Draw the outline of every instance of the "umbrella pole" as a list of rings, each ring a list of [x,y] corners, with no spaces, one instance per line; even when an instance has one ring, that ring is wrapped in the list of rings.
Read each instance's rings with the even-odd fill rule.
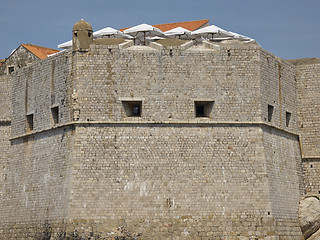
[[[145,31],[144,34],[144,46],[145,44],[146,46],[145,41],[146,35],[145,37],[146,33]]]

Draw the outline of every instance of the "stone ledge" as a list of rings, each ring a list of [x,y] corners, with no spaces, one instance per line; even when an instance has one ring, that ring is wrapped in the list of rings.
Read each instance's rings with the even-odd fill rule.
[[[203,127],[204,126],[216,126],[227,125],[240,126],[247,125],[255,127],[260,127],[264,126],[272,128],[296,136],[300,139],[299,134],[291,131],[274,126],[268,124],[263,122],[215,122],[208,120],[199,120],[195,121],[86,121],[74,121],[54,126],[54,127],[36,131],[29,132],[25,134],[13,136],[8,140],[13,140],[30,136],[34,135],[48,131],[65,127],[70,127],[78,125],[92,125],[96,124],[115,125],[125,125],[123,124],[132,125],[176,125],[180,127],[184,125],[186,126],[195,125]]]
[[[292,64],[297,66],[298,65],[305,65],[320,64],[320,59],[315,57],[313,58],[308,58],[296,59],[292,59],[284,60]]]
[[[123,43],[119,44],[119,49],[122,49],[120,50],[128,48],[134,45],[134,41],[132,40],[128,40],[130,41],[127,41]]]
[[[158,50],[162,50],[163,49],[163,45],[160,44],[155,42],[151,42],[150,41],[149,46]]]
[[[203,46],[207,48],[219,51],[220,50],[220,46],[216,44],[211,43],[207,41],[203,41]]]

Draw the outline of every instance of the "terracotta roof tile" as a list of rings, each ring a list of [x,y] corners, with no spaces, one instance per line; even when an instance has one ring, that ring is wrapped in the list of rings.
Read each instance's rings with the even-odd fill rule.
[[[182,27],[190,31],[194,31],[195,30],[202,27],[204,25],[209,23],[209,20],[207,19],[203,20],[192,21],[182,22],[172,23],[153,25],[153,26],[160,29],[160,30],[164,32],[172,29],[178,27]]]
[[[164,32],[172,29],[178,27],[182,27],[188,30],[193,31],[198,29],[209,24],[209,19],[206,19],[202,20],[191,21],[181,22],[171,23],[152,25],[157,28]],[[120,31],[122,31],[129,28],[122,28],[124,29],[120,29]]]
[[[22,46],[29,50],[31,52],[35,55],[42,60],[43,59],[47,58],[48,55],[53,54],[59,52],[59,50],[52,49],[44,47],[34,45],[30,44],[22,44]]]

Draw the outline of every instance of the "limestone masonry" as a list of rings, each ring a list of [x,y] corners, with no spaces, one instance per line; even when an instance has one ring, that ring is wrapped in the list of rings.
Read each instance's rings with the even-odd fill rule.
[[[197,44],[190,41],[164,40],[137,47],[132,40],[92,40],[92,29],[80,28],[74,27],[73,47],[42,60],[36,59],[21,47],[0,66],[0,186],[0,239],[249,239],[304,239],[299,223],[299,201],[306,196],[320,196],[320,59],[283,60],[261,48],[258,44],[229,40],[217,42],[203,41]],[[17,68],[16,61],[22,61]]]

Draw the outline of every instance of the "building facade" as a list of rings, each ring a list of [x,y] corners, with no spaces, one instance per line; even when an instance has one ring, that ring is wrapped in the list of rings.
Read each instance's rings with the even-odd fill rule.
[[[257,44],[232,41],[194,43],[190,41],[167,40],[147,46],[135,46],[131,40],[120,43],[107,39],[100,41],[92,40],[90,25],[75,26],[73,32],[73,48],[33,63],[9,75],[0,75],[0,81],[7,84],[12,81],[12,99],[11,136],[8,131],[10,112],[1,112],[3,145],[6,150],[2,156],[1,214],[0,233],[4,239],[302,239],[298,213],[299,201],[305,195],[320,195],[319,176],[319,133],[318,94],[320,59],[283,60],[264,50]],[[5,109],[10,107],[9,94],[4,89],[3,94]]]

